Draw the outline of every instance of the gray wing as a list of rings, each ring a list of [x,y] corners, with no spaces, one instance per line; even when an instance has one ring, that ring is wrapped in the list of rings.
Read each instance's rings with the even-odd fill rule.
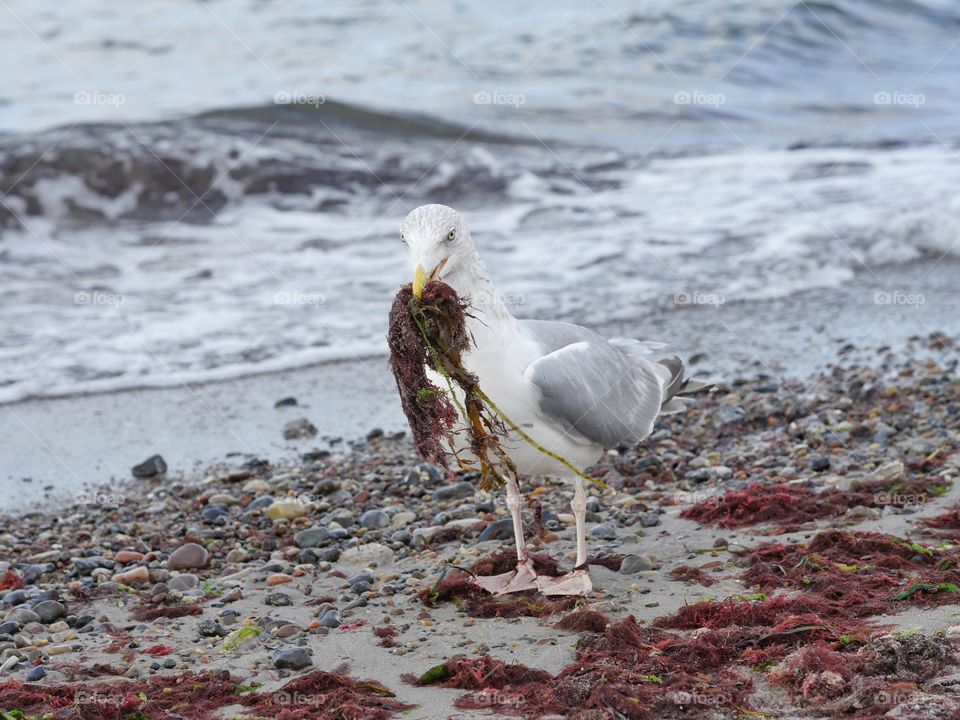
[[[567,323],[525,320],[520,322],[521,328],[544,350],[544,355],[527,366],[523,376],[541,392],[540,409],[546,419],[571,435],[609,447],[638,441],[649,435],[665,397],[665,389],[673,378],[670,369],[641,357],[642,353],[626,346],[629,341],[619,340],[610,341],[585,328]]]

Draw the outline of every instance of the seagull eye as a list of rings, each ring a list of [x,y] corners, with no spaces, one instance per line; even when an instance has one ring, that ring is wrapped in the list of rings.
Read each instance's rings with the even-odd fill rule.
[[[406,245],[408,244],[407,241],[406,237],[404,233],[401,233],[400,235],[400,239],[403,244]]]
[[[451,230],[446,236],[445,238],[445,242],[449,243],[454,241],[456,238],[456,232],[455,230]]]

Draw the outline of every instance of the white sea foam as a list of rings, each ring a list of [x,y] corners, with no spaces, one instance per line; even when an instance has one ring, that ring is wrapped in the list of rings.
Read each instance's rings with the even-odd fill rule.
[[[397,235],[405,204],[364,206],[359,199],[338,212],[306,210],[316,200],[239,195],[209,224],[123,222],[78,224],[68,207],[96,207],[104,218],[118,217],[131,201],[126,193],[107,201],[73,178],[48,179],[39,190],[47,215],[27,217],[27,228],[4,234],[0,272],[0,402],[14,402],[28,397],[199,382],[384,352],[385,318],[396,287],[409,280],[406,256]],[[655,159],[634,169],[576,170],[575,174],[593,187],[522,168],[503,168],[494,151],[471,152],[464,166],[444,166],[425,180],[429,187],[451,188],[464,169],[502,175],[508,200],[483,201],[465,209],[475,238],[510,309],[519,316],[558,317],[594,324],[638,317],[671,304],[679,292],[751,302],[839,282],[883,264],[957,253],[960,237],[960,159],[940,147],[891,150],[825,150],[744,152],[701,157]]]

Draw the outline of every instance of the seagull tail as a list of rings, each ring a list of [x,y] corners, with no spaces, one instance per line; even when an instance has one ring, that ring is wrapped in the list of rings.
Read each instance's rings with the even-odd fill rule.
[[[663,401],[661,407],[660,414],[670,414],[683,411],[692,401],[691,396],[701,393],[707,392],[715,386],[713,382],[690,379],[684,377],[685,367],[680,357],[675,356],[671,358],[665,358],[657,361],[669,371],[670,377],[664,388]]]

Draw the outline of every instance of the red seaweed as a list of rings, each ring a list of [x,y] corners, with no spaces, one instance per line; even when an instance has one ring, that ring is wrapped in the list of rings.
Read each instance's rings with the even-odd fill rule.
[[[680,516],[703,524],[726,528],[733,528],[765,523],[781,523],[780,531],[792,530],[820,518],[841,516],[853,507],[881,508],[885,506],[902,507],[924,503],[949,485],[942,478],[930,477],[906,481],[892,481],[887,479],[853,482],[848,490],[834,487],[818,492],[806,487],[791,485],[769,485],[753,484],[743,489],[730,491],[719,497],[710,499],[685,509]]]

